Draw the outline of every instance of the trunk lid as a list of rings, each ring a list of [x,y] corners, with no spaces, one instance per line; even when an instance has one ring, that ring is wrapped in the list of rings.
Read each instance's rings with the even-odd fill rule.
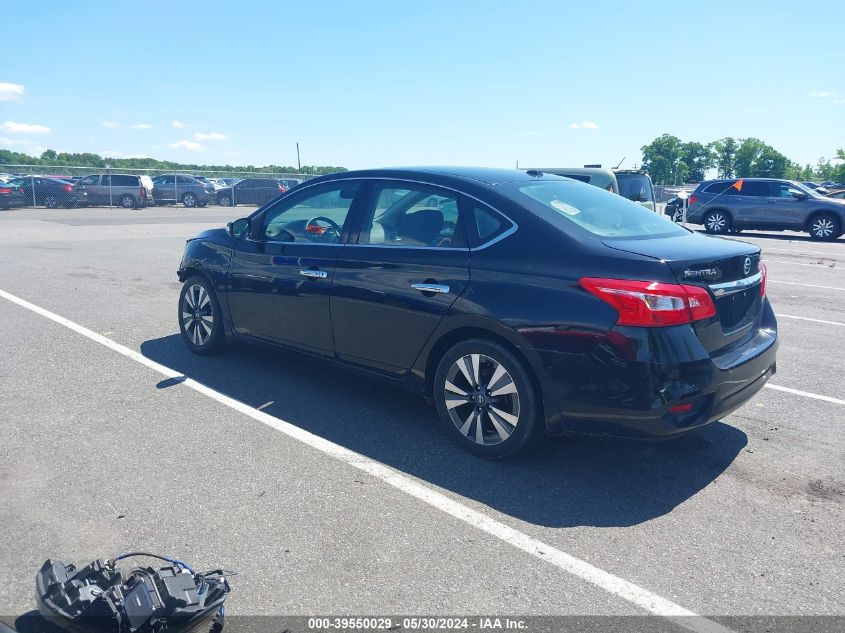
[[[760,293],[760,248],[751,244],[728,239],[705,236],[697,233],[689,233],[678,236],[624,239],[604,239],[603,244],[617,250],[641,255],[662,261],[670,268],[679,283],[707,288],[716,306],[716,316],[692,324],[704,348],[712,355],[740,345],[755,332],[761,319],[763,299]]]

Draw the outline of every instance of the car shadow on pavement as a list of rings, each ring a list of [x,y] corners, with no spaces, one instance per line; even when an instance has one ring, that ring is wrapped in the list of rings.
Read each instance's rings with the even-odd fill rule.
[[[596,526],[603,527],[635,525],[666,514],[710,484],[729,466],[748,441],[743,431],[719,422],[677,439],[663,442],[645,442],[572,438],[549,438],[529,454],[504,461],[492,462],[479,459],[453,446],[442,431],[434,413],[421,398],[395,387],[297,354],[236,345],[219,356],[201,357],[190,353],[178,334],[146,341],[140,346],[143,355],[241,402],[420,479],[524,521],[548,527]],[[180,379],[163,379],[157,386],[162,389],[179,388]]]

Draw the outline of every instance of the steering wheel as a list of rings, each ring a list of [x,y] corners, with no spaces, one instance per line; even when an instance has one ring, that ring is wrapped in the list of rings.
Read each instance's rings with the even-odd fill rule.
[[[308,220],[305,224],[303,229],[306,234],[318,236],[321,240],[326,241],[326,236],[339,238],[341,233],[341,227],[334,221],[330,218],[323,216],[315,216]],[[318,222],[323,222],[329,225],[328,227],[321,226]]]

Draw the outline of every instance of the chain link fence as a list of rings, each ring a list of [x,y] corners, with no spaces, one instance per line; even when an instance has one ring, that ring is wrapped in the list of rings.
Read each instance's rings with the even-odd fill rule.
[[[187,207],[261,205],[280,194],[315,176],[296,173],[269,173],[250,171],[204,171],[114,168],[99,168],[72,166],[53,167],[0,164],[0,209],[104,207],[140,208],[149,206],[178,205]]]

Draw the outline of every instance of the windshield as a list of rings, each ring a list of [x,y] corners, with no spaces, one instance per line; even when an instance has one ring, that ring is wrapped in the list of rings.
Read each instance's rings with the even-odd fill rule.
[[[652,188],[650,180],[647,176],[640,174],[625,174],[617,173],[616,176],[619,189],[619,194],[626,198],[635,202],[653,202]]]
[[[555,214],[542,213],[543,217],[555,223],[566,231],[574,224],[600,237],[637,237],[661,235],[677,235],[685,233],[684,229],[675,224],[671,220],[625,198],[594,187],[571,181],[555,181],[518,186],[518,190],[523,203],[530,208],[537,209],[536,203],[540,202],[542,210],[551,209]]]

